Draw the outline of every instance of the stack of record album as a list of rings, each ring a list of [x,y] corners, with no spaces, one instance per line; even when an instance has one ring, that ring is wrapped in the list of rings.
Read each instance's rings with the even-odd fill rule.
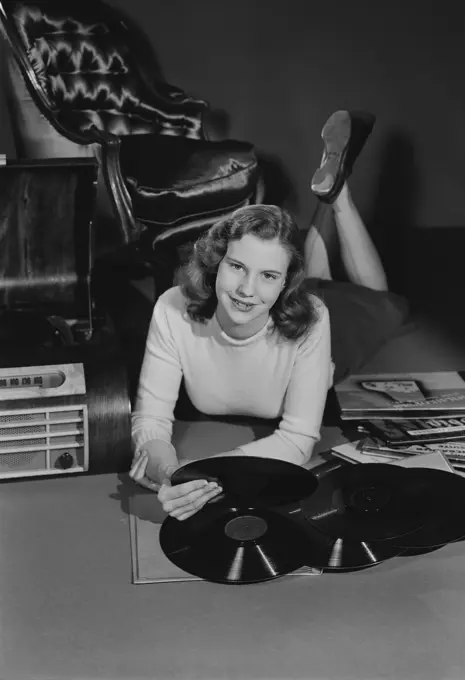
[[[164,553],[176,566],[189,573],[209,581],[228,584],[250,584],[275,579],[305,566],[336,574],[372,567],[394,557],[417,554],[436,549],[465,537],[465,478],[442,470],[423,468],[403,468],[383,463],[347,465],[343,463],[320,475],[293,464],[282,461],[244,456],[226,456],[196,461],[178,469],[171,479],[174,485],[198,478],[217,481],[223,488],[222,495],[183,522],[167,516],[160,529],[160,544]]]

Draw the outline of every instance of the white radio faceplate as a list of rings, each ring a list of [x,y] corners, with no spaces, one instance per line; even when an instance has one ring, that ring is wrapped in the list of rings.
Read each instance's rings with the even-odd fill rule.
[[[82,363],[62,364],[38,366],[27,366],[8,368],[0,368],[0,402],[21,399],[29,399],[46,397],[65,396],[86,394],[86,389],[84,367]]]

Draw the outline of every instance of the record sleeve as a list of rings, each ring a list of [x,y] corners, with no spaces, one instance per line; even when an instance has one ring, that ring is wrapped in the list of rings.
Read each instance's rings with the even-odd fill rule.
[[[429,418],[465,415],[465,381],[462,372],[452,371],[441,371],[425,373],[397,373],[353,374],[335,386],[335,390],[340,409],[342,420],[356,419],[362,420],[379,418],[383,419],[396,418]],[[403,394],[404,400],[397,398]],[[415,390],[407,389],[413,385]],[[400,388],[394,391],[396,385]]]
[[[413,458],[430,453],[436,453],[444,456],[455,469],[465,466],[465,441],[459,440],[443,442],[418,444],[401,445],[391,446],[382,442],[378,439],[368,437],[359,441],[357,446],[362,453],[366,455],[373,455],[391,460],[405,460],[409,458]]]
[[[455,417],[443,417],[424,419],[410,419],[394,420],[390,419],[368,420],[361,421],[360,425],[364,427],[374,436],[391,445],[406,445],[420,443],[427,443],[444,442],[459,439],[465,439],[465,416],[457,416]]]

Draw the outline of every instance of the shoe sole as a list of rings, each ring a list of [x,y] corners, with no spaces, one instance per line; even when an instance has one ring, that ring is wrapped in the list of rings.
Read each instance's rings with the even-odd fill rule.
[[[321,135],[325,146],[325,153],[330,157],[315,172],[311,182],[312,191],[318,194],[323,195],[329,194],[334,185],[340,165],[341,159],[350,139],[351,129],[351,120],[348,111],[338,111],[333,114],[324,125]]]

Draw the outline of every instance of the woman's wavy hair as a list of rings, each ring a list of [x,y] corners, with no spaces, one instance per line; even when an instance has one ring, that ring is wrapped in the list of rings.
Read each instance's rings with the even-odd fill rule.
[[[305,277],[300,233],[295,221],[289,212],[276,206],[259,204],[241,208],[216,223],[196,241],[190,259],[178,271],[176,280],[188,301],[187,312],[190,318],[196,321],[205,322],[213,316],[217,305],[215,286],[219,265],[226,254],[229,242],[239,240],[247,233],[264,240],[278,239],[289,255],[290,259],[285,284],[277,300],[270,311],[276,329],[287,339],[297,339],[307,332],[316,319],[317,313],[311,297],[303,284]]]

